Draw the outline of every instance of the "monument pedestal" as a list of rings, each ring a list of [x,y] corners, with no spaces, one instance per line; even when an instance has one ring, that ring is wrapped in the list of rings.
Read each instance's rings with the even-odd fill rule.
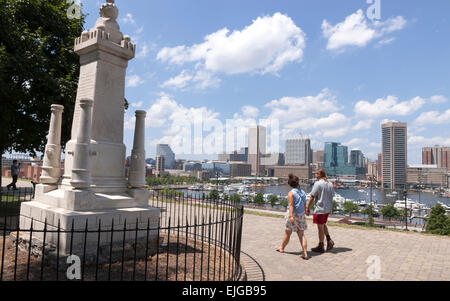
[[[114,227],[115,232],[112,239],[112,245],[122,244],[124,236],[123,230],[128,229],[125,234],[125,243],[129,242],[133,243],[136,241],[141,242],[147,238],[147,228],[150,227],[149,236],[153,241],[158,228],[160,209],[148,206],[149,192],[143,189],[130,189],[129,194],[119,194],[111,195],[94,193],[90,191],[73,191],[55,190],[44,193],[48,189],[47,185],[37,185],[35,201],[22,204],[21,208],[20,225],[21,229],[30,229],[33,223],[33,239],[43,240],[44,233],[38,231],[43,231],[46,223],[47,227],[46,244],[56,246],[58,242],[58,226],[60,231],[59,238],[60,253],[70,255],[70,250],[76,253],[81,252],[84,248],[85,237],[87,254],[97,253],[97,244],[103,246],[111,244],[111,235],[110,230]],[[99,228],[104,232],[100,234],[100,242],[98,238],[98,232]],[[74,231],[73,239],[71,235],[72,227]],[[88,234],[84,235],[87,228]],[[139,231],[135,231],[137,225]]]

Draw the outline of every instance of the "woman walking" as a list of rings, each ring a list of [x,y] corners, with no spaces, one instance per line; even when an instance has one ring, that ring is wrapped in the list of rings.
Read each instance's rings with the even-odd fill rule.
[[[291,174],[290,173],[288,184],[294,189],[288,194],[289,208],[286,223],[286,227],[284,237],[281,246],[276,249],[277,252],[283,253],[290,240],[292,232],[296,232],[303,250],[303,253],[300,257],[305,260],[309,259],[307,251],[307,240],[304,232],[307,228],[307,224],[305,216],[306,202],[306,195],[304,191],[300,189],[299,184],[299,178]]]

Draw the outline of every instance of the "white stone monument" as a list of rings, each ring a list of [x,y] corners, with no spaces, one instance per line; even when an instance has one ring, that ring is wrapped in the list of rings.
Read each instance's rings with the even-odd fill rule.
[[[81,37],[75,40],[75,51],[80,57],[81,67],[72,128],[72,136],[65,149],[64,176],[60,176],[62,106],[52,105],[52,113],[42,175],[42,184],[36,186],[35,198],[32,202],[21,204],[20,228],[29,229],[33,220],[33,229],[43,229],[45,221],[49,230],[55,230],[59,223],[61,230],[69,232],[74,224],[75,230],[84,230],[87,222],[89,230],[98,229],[100,221],[103,229],[109,229],[114,221],[114,229],[123,229],[126,222],[127,229],[135,228],[138,221],[139,227],[146,228],[150,220],[150,227],[157,227],[160,213],[159,209],[149,206],[149,192],[145,186],[145,112],[141,111],[136,112],[136,125],[129,179],[129,189],[125,176],[125,166],[126,148],[123,143],[124,127],[124,94],[127,63],[135,56],[135,47],[128,36],[123,36],[117,23],[118,9],[112,0],[107,0],[100,10],[100,17],[92,30],[82,32]],[[60,241],[61,249],[67,252],[69,248],[69,235],[62,235]],[[46,242],[55,243],[56,235],[48,233]],[[74,246],[82,244],[84,240],[74,238]],[[110,243],[106,234],[102,239],[102,244]],[[121,235],[116,235],[118,240],[122,239]],[[144,230],[141,235],[147,235]]]

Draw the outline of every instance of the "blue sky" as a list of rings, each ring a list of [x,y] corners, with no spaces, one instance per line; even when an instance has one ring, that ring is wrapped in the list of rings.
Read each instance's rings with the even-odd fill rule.
[[[132,145],[135,110],[147,110],[147,157],[154,157],[157,142],[172,144],[178,158],[216,158],[213,154],[223,144],[227,149],[242,146],[247,126],[260,119],[277,120],[280,129],[271,133],[280,140],[280,151],[284,150],[284,139],[303,135],[311,138],[314,149],[321,149],[326,141],[342,142],[352,148],[360,148],[372,160],[381,150],[381,122],[388,120],[408,122],[409,153],[408,160],[410,164],[421,163],[421,147],[440,143],[450,145],[450,26],[449,22],[450,2],[445,0],[431,2],[404,0],[381,0],[381,20],[370,19],[367,10],[372,5],[363,0],[278,1],[254,0],[249,1],[157,0],[115,0],[120,12],[118,21],[123,33],[131,36],[138,49],[136,58],[130,62],[127,74],[126,98],[133,104],[126,114],[125,143],[130,154]],[[203,124],[203,142],[217,147],[197,147],[202,144],[195,139],[189,151],[179,146],[184,137],[194,134],[182,125],[190,124],[197,126]],[[232,145],[222,143],[218,121],[224,122],[232,119],[237,127],[237,137]],[[103,1],[83,0],[83,11],[89,14],[85,27],[92,28],[98,16],[98,9]]]

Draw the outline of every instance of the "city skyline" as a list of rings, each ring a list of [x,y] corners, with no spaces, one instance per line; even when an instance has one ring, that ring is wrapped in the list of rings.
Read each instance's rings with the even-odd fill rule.
[[[250,123],[262,119],[275,119],[280,121],[280,141],[293,138],[300,132],[311,139],[311,147],[315,150],[323,149],[327,141],[339,141],[351,148],[358,147],[373,161],[381,150],[380,126],[383,121],[394,120],[405,122],[409,125],[408,153],[409,164],[421,163],[422,146],[450,145],[449,70],[443,62],[448,61],[450,42],[441,38],[450,34],[449,21],[446,14],[450,9],[450,2],[440,1],[428,7],[407,1],[383,1],[380,20],[371,20],[367,14],[368,5],[365,0],[353,0],[340,3],[325,1],[319,3],[294,1],[276,2],[263,0],[256,3],[196,1],[192,3],[177,3],[176,10],[172,4],[161,1],[137,1],[130,2],[118,0],[121,31],[132,37],[132,42],[137,44],[136,58],[130,62],[126,80],[126,97],[131,104],[125,115],[125,142],[128,156],[132,148],[135,109],[148,111],[146,138],[146,153],[153,157],[157,144],[178,144],[183,133],[175,121],[185,119],[196,125],[201,116],[205,121],[218,120],[224,124],[229,119],[237,122],[240,127],[237,132],[238,137],[244,135]],[[83,1],[83,11],[88,14],[84,27],[89,28],[95,21],[100,2]],[[218,154],[181,153],[174,148],[180,159],[215,159]],[[267,60],[254,61],[261,54],[242,40],[263,45],[268,54]],[[226,43],[231,50],[227,53],[212,42]],[[265,34],[267,27],[274,28],[275,35]],[[215,136],[209,131],[205,131],[205,137]],[[234,9],[238,3],[240,8],[239,13]],[[281,142],[280,152],[284,152],[284,146]]]

